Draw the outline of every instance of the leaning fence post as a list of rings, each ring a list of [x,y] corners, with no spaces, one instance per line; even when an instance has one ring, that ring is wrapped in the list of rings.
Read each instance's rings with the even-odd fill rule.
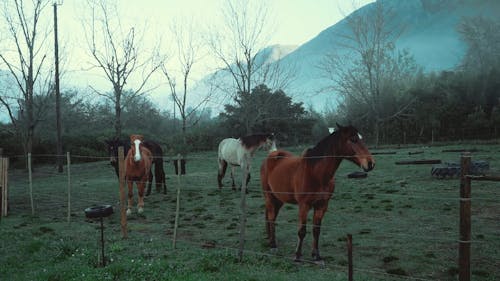
[[[180,204],[180,195],[181,177],[181,173],[178,169],[177,178],[178,183],[177,186],[176,206],[175,220],[174,224],[173,243],[173,247],[175,250],[176,246],[176,242],[178,225],[179,216]],[[179,154],[178,153],[176,161],[177,167],[180,167],[181,163],[181,155]]]
[[[121,226],[122,238],[125,238],[124,239],[128,237],[127,227],[126,206],[125,183],[125,173],[124,152],[124,148],[125,147],[121,146],[118,149],[118,154],[119,176],[119,182],[120,202],[120,206]]]
[[[67,218],[68,223],[70,222],[71,210],[71,178],[70,167],[71,165],[70,154],[68,151],[66,155],[67,161],[67,170],[68,188],[68,208],[67,213],[68,211]]]
[[[33,197],[33,193],[32,174],[32,160],[31,153],[28,153],[28,169],[29,181],[30,199],[31,206],[32,212],[32,216],[36,215],[35,214]]]
[[[242,169],[244,170],[242,181],[241,196],[240,210],[241,208],[240,227],[239,248],[239,261],[241,262],[243,258],[244,245],[245,239],[246,217],[246,197],[247,185],[246,181],[248,176],[248,172],[250,172],[246,169]]]
[[[470,267],[470,257],[471,235],[471,179],[469,176],[471,161],[471,154],[468,152],[464,152],[461,157],[461,166],[460,189],[460,224],[459,247],[459,262],[458,266],[459,270],[459,281],[469,281],[471,276]]]

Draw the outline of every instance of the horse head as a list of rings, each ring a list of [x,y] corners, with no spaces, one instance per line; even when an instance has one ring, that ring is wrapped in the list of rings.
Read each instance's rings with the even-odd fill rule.
[[[114,165],[119,161],[117,160],[118,156],[118,148],[121,144],[119,139],[115,137],[115,138],[110,139],[105,141],[108,147],[108,151],[110,159],[110,164],[113,165]]]
[[[362,168],[367,172],[372,170],[375,165],[375,161],[367,147],[364,142],[362,137],[359,133],[357,129],[350,125],[345,127],[340,125],[337,122],[337,129],[331,134],[339,134],[340,141],[339,145],[340,151],[339,150],[340,155],[344,155],[346,159],[351,161]]]
[[[141,161],[140,145],[141,145],[144,139],[144,138],[142,135],[134,134],[130,136],[130,141],[132,146],[131,148],[134,155],[134,161],[137,162]]]
[[[276,151],[277,149],[276,144],[275,137],[274,133],[272,133],[267,135],[264,145],[263,144],[264,149],[269,151],[270,152]]]

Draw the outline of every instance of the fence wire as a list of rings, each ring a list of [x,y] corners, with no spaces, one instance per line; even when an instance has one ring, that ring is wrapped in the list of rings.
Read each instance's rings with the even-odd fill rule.
[[[422,224],[414,223],[422,228],[408,233],[408,229],[397,229],[396,223],[385,222],[385,226],[391,226],[390,232],[379,229],[357,229],[357,240],[367,244],[366,249],[359,245],[355,250],[370,255],[372,245],[389,240],[391,244],[400,239],[403,245],[404,241],[419,239],[419,244],[444,245],[439,247],[451,247],[457,243],[456,213],[446,214],[453,226],[437,225],[442,224],[442,218],[428,219],[436,213],[430,202],[437,202],[448,211],[457,211],[459,196],[454,188],[429,194],[410,186],[409,182],[418,180],[421,174],[405,175],[401,183],[396,182],[403,177],[395,176],[385,185],[398,191],[386,193],[367,192],[368,184],[354,190],[335,190],[331,200],[335,203],[349,198],[357,200],[341,203],[343,209],[332,210],[332,216],[339,212],[343,214],[369,212],[367,218],[358,221],[362,224],[375,220],[379,221],[390,220],[394,213],[392,209],[398,207],[401,212],[414,213],[413,217],[424,216]],[[179,176],[167,173],[168,195],[157,194],[154,183],[152,187],[152,193],[146,200],[146,209],[168,208],[167,222],[154,222],[170,236],[174,218],[175,193],[177,188],[181,188],[181,204],[178,240],[185,244],[201,248],[213,247],[237,252],[239,217],[239,190],[234,194],[227,185],[221,191],[215,186],[216,173],[204,171],[192,171],[180,177],[180,187],[177,181]],[[86,164],[78,164],[78,171],[72,168],[71,183],[71,215],[74,217],[82,214],[85,207],[107,203],[120,207],[118,186],[119,182],[111,166],[106,161],[108,157],[72,155],[71,158],[99,160],[101,162]],[[68,175],[57,173],[54,168],[35,167],[33,186],[34,207],[38,215],[64,219],[67,206],[68,194],[64,183]],[[14,179],[11,183],[11,213],[30,213],[27,172],[14,171]],[[473,217],[473,224],[486,220],[494,222],[498,215],[489,213],[491,209],[498,209],[499,198],[494,189],[486,190],[482,187],[471,196],[476,205],[473,207],[480,212],[484,208],[487,214],[480,218]],[[258,206],[259,213],[251,209],[247,218],[247,227],[259,230],[263,233],[265,223],[262,197],[267,193],[252,183],[248,200],[252,207]],[[215,232],[224,230],[232,233],[232,242],[209,244],[202,236],[190,234],[192,227],[200,226],[203,232]],[[282,211],[296,214],[285,218],[278,217],[277,224],[278,232],[288,228],[286,236],[297,231],[296,206]],[[355,271],[388,278],[407,280],[432,280],[433,278],[405,276],[355,266]],[[219,198],[219,202],[214,201],[217,212],[222,214],[219,218],[205,206],[187,208],[188,202],[208,198],[200,193]],[[340,221],[337,225],[322,225],[322,235],[341,238],[345,233],[342,227],[347,225]],[[396,200],[409,202],[405,211],[405,205],[388,207],[387,212],[379,208],[366,209],[366,206],[358,209],[361,200],[370,201],[394,206]],[[203,161],[211,164],[205,166],[216,170],[216,157],[200,157],[187,157],[188,161]],[[245,253],[292,260],[282,255],[276,255],[256,250],[245,249]],[[476,235],[473,244],[488,247],[489,234],[484,237]],[[289,249],[294,249],[294,239],[283,240],[284,234],[279,234],[280,244]],[[443,180],[443,185],[458,186],[458,180]],[[56,193],[50,183],[56,178],[60,180]],[[335,264],[330,264],[326,267],[331,270],[346,269]],[[202,224],[198,221],[216,221],[215,225]],[[57,157],[46,154],[31,157]],[[499,263],[491,260],[489,268]],[[447,259],[453,259],[455,254],[453,251]],[[99,175],[95,171],[95,165],[99,166]],[[241,174],[234,179],[241,182]],[[229,221],[224,215],[233,215]],[[137,191],[134,191],[134,199],[137,199]],[[419,202],[426,202],[420,208]],[[308,223],[308,228],[312,229],[313,225]],[[173,161],[177,158],[173,157],[168,161]],[[304,195],[312,194],[306,191]],[[210,214],[214,218],[208,219]],[[314,261],[304,260],[308,263]]]

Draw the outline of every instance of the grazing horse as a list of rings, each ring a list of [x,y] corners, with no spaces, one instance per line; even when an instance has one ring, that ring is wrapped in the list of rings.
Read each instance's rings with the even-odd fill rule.
[[[328,202],[334,191],[334,175],[342,160],[346,159],[362,167],[367,172],[374,168],[375,162],[357,130],[351,126],[344,127],[337,124],[337,130],[324,138],[315,146],[304,151],[303,156],[294,156],[289,152],[281,150],[270,153],[261,166],[261,182],[265,199],[266,211],[265,215],[267,232],[271,249],[276,251],[275,221],[279,211],[284,203],[298,204],[299,210],[298,242],[295,254],[295,260],[300,262],[302,255],[302,246],[306,231],[307,216],[310,209],[314,208],[313,225],[313,248],[312,253],[313,259],[317,261],[321,260],[318,246],[319,240],[321,221],[327,210]]]
[[[130,215],[133,201],[133,187],[134,181],[137,185],[138,191],[138,213],[142,213],[144,206],[144,192],[145,184],[149,179],[152,162],[152,153],[143,143],[143,135],[131,135],[130,140],[132,145],[125,159],[125,177],[128,187],[128,198],[127,215]]]
[[[218,186],[220,190],[222,187],[222,180],[225,174],[228,164],[231,165],[231,169],[232,189],[235,190],[234,171],[234,166],[240,166],[242,170],[247,172],[246,184],[248,185],[250,178],[250,166],[252,158],[256,150],[261,147],[265,147],[266,150],[272,151],[276,150],[276,146],[274,136],[274,134],[257,134],[238,138],[240,139],[228,138],[221,141],[218,148]]]
[[[154,141],[148,140],[143,141],[144,146],[150,150],[153,155],[154,173],[156,189],[159,193],[163,186],[163,193],[166,194],[167,190],[165,175],[163,167],[163,151],[160,145]],[[108,146],[108,149],[110,157],[110,163],[114,168],[117,176],[119,175],[118,156],[118,147],[123,146],[124,148],[124,153],[126,156],[130,148],[130,142],[116,138],[105,141]],[[152,171],[150,171],[146,196],[150,196],[152,183],[153,175]]]

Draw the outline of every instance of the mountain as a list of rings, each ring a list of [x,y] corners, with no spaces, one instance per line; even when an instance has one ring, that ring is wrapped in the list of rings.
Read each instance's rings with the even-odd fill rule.
[[[402,27],[403,32],[395,43],[397,49],[407,49],[417,62],[426,72],[448,70],[455,68],[461,62],[467,46],[461,41],[457,28],[462,18],[475,16],[496,17],[500,14],[500,1],[496,0],[377,0],[387,9],[391,11],[391,23],[398,27]],[[336,106],[335,93],[322,91],[327,86],[331,85],[331,81],[325,78],[322,70],[318,67],[328,53],[335,51],[342,52],[345,48],[336,40],[339,34],[344,34],[348,32],[347,19],[344,19],[321,32],[314,38],[285,55],[271,63],[279,63],[284,66],[293,66],[297,71],[296,78],[284,91],[293,98],[295,102],[299,101],[312,106],[318,110],[323,110],[325,106]],[[376,3],[371,3],[355,11],[348,17],[359,14],[374,14]],[[265,48],[262,53],[269,54],[273,48]]]

